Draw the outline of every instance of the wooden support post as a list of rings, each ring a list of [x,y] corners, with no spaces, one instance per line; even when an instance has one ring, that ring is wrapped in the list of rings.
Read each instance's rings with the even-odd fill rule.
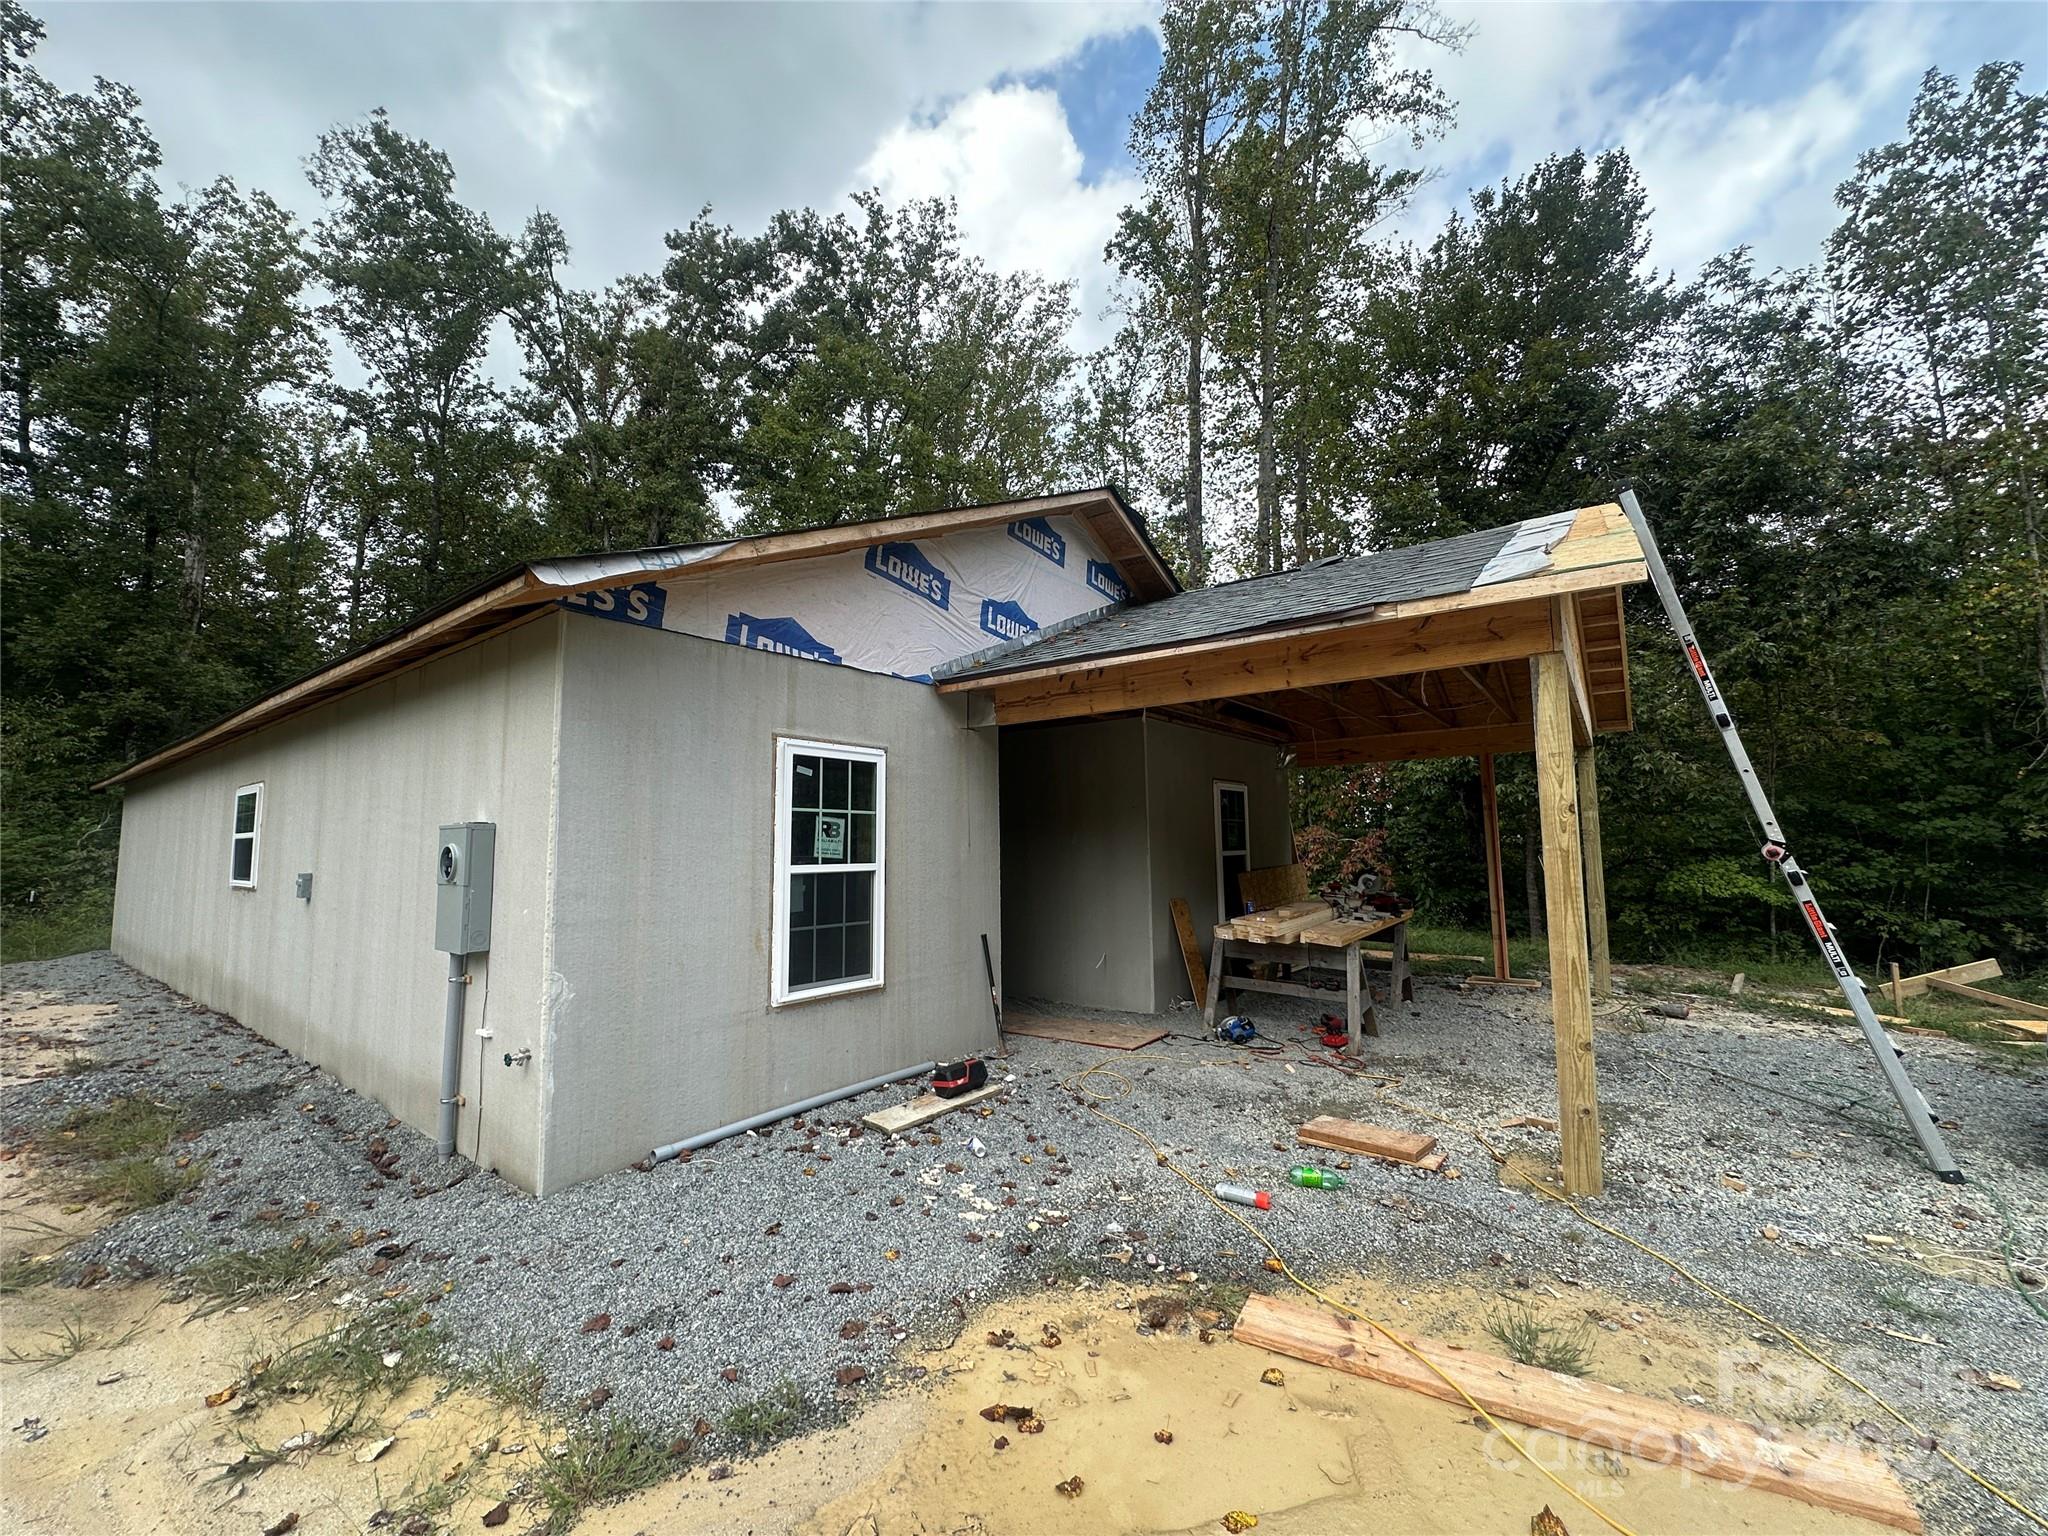
[[[1602,1188],[1601,1144],[1593,1038],[1585,906],[1569,674],[1562,653],[1542,653],[1531,659],[1536,751],[1535,755],[1553,1010],[1563,1180],[1568,1194],[1598,1195]]]
[[[1580,748],[1576,754],[1577,788],[1581,833],[1590,966],[1591,994],[1599,1000],[1611,996],[1611,970],[1596,768],[1592,746]]]
[[[1500,840],[1500,826],[1495,769],[1492,753],[1479,756],[1484,846],[1495,978],[1509,980],[1510,973],[1505,905],[1504,873]]]

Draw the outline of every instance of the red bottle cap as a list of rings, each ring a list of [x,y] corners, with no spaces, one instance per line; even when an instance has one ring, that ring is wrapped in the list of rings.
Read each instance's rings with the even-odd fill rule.
[[[1271,1198],[1269,1193],[1265,1191],[1260,1191],[1256,1193],[1255,1207],[1262,1210],[1269,1210],[1271,1206]]]

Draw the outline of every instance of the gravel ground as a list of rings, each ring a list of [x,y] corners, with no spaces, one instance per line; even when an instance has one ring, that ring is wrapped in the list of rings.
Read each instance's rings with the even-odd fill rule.
[[[1176,1035],[1133,1054],[1019,1038],[1007,1067],[1015,1089],[987,1115],[959,1111],[902,1140],[858,1131],[860,1116],[908,1095],[889,1088],[647,1172],[623,1170],[539,1202],[461,1160],[438,1165],[430,1141],[319,1070],[101,953],[4,968],[4,1023],[39,1002],[95,1005],[90,1070],[0,1089],[0,1131],[11,1146],[33,1141],[76,1108],[139,1092],[187,1106],[202,1126],[188,1149],[209,1171],[187,1200],[124,1218],[70,1252],[71,1269],[174,1273],[221,1247],[257,1248],[298,1234],[373,1235],[331,1265],[334,1284],[431,1296],[458,1358],[477,1363],[505,1350],[539,1363],[557,1402],[609,1387],[611,1411],[679,1430],[793,1380],[822,1417],[902,1376],[901,1340],[951,1336],[974,1301],[1046,1280],[1193,1270],[1205,1282],[1266,1282],[1260,1249],[1126,1133],[1086,1112],[1064,1083],[1095,1066],[1088,1090],[1124,1096],[1109,1111],[1152,1134],[1198,1177],[1284,1189],[1295,1124],[1323,1112],[1441,1134],[1460,1179],[1359,1160],[1344,1193],[1283,1192],[1259,1224],[1306,1274],[1389,1273],[1410,1284],[1491,1272],[1502,1289],[1564,1283],[1729,1316],[1661,1265],[1580,1223],[1564,1208],[1503,1186],[1473,1139],[1406,1111],[1299,1050],[1266,1058],[1199,1040],[1196,1014],[1163,1018]],[[2040,1054],[1915,1038],[1907,1060],[1973,1183],[1946,1187],[1925,1171],[1853,1025],[1792,1022],[1707,1003],[1685,1023],[1646,1018],[1626,1003],[1601,1013],[1598,1047],[1609,1183],[1594,1211],[1825,1348],[1982,1471],[2038,1508],[2048,1501],[2048,1329],[2001,1273],[2001,1233],[2024,1265],[2048,1269],[2048,1103]],[[1425,979],[1415,1005],[1385,1009],[1365,1064],[1400,1080],[1391,1094],[1468,1126],[1555,1112],[1547,994],[1469,991]],[[1867,1420],[1939,1533],[2020,1529],[2012,1515],[1872,1409]],[[1268,1038],[1298,1041],[1308,1005],[1264,996],[1247,999]],[[1500,1150],[1555,1161],[1555,1136],[1524,1127],[1486,1132]],[[398,1157],[383,1175],[367,1159],[378,1136]],[[1982,1386],[1989,1372],[2021,1381],[2017,1393]]]

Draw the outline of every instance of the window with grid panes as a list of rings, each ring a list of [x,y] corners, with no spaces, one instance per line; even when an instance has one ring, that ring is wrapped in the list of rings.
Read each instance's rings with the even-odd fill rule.
[[[778,741],[776,915],[772,1000],[778,1003],[877,986],[882,980],[885,779],[887,758],[881,750],[790,739]]]

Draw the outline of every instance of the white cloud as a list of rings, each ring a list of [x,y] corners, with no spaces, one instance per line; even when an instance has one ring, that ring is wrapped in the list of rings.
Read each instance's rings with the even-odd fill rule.
[[[1749,28],[1706,75],[1688,74],[1628,110],[1610,137],[1628,149],[1646,183],[1656,215],[1653,259],[1686,275],[1717,254],[1747,240],[1767,264],[1797,265],[1813,260],[1834,216],[1831,191],[1860,148],[1900,126],[1880,121],[1899,89],[1924,69],[1937,27],[1929,13],[1901,6],[1876,6],[1857,12],[1822,49],[1798,89],[1780,97],[1739,105],[1743,72],[1780,39]]]
[[[955,199],[966,248],[1001,271],[1028,271],[1075,284],[1078,316],[1074,340],[1082,347],[1098,345],[1114,327],[1102,321],[1111,276],[1101,258],[1119,210],[1138,195],[1138,183],[1128,174],[1110,174],[1091,184],[1083,180],[1084,160],[1057,95],[1049,89],[1011,85],[967,94],[934,119],[907,120],[888,131],[859,170],[854,186],[876,186],[890,202],[937,196]]]

